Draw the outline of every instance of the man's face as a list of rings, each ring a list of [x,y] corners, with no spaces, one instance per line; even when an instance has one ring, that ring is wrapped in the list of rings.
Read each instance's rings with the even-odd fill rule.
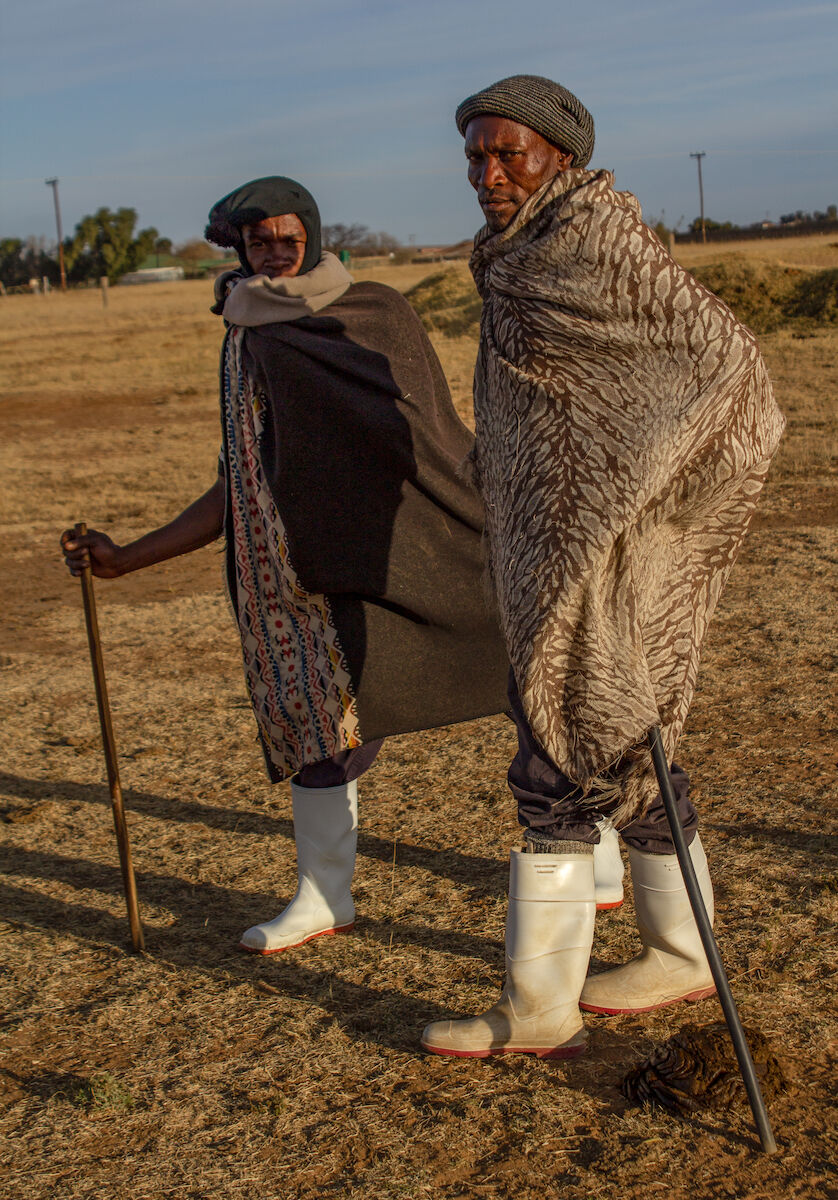
[[[263,220],[257,224],[245,225],[242,230],[246,258],[255,274],[264,274],[271,278],[297,275],[303,262],[307,238],[305,229],[299,217],[294,214],[284,214]]]
[[[468,162],[468,180],[478,193],[478,200],[490,230],[495,233],[506,228],[527,198],[558,173],[571,166],[573,155],[554,146],[531,128],[501,117],[482,115],[472,119],[466,127],[465,152]]]

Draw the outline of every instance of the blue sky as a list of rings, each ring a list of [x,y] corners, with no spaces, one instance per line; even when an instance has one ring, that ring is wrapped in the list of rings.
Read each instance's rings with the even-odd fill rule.
[[[0,89],[3,107],[0,137],[0,236],[55,235],[49,176],[59,176],[65,232],[100,205],[136,207],[141,222],[178,241],[200,235],[210,203],[247,178],[276,173],[296,176],[314,192],[326,222],[356,222],[420,243],[456,241],[475,232],[481,216],[465,179],[461,139],[453,123],[453,109],[464,96],[509,73],[528,72],[554,77],[578,94],[595,116],[597,143],[592,165],[615,170],[618,186],[636,193],[647,217],[688,224],[698,213],[696,166],[688,153],[702,150],[707,216],[744,223],[795,210],[824,209],[838,199],[838,3],[738,0],[709,3],[527,0],[227,0],[14,0],[0,19]]]

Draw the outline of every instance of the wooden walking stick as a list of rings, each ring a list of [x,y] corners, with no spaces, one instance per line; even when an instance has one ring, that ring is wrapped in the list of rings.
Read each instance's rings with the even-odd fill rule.
[[[140,918],[135,880],[118,769],[116,748],[109,703],[94,596],[92,572],[89,558],[81,573],[81,581],[87,633],[95,685],[98,711],[122,875],[132,944],[135,951],[145,950],[144,936]],[[73,529],[77,538],[87,533],[86,523],[78,522]]]
[[[777,1149],[752,1058],[705,905],[677,811],[676,802],[659,726],[654,726],[648,735],[655,771],[684,882],[736,1055],[763,1150],[769,1154],[776,1153]]]

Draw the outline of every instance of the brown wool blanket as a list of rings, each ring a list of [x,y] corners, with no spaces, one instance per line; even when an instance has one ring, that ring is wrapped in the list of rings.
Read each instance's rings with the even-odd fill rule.
[[[537,738],[563,772],[584,791],[611,802],[618,825],[642,811],[657,790],[644,737],[659,721],[670,761],[687,715],[707,625],[741,544],[784,425],[755,339],[722,302],[677,265],[643,221],[635,197],[614,190],[611,173],[569,170],[530,197],[506,231],[479,234],[470,266],[484,302],[475,386],[475,475],[484,498],[491,571],[507,645],[528,720]]]
[[[400,294],[378,283],[349,284],[347,275],[339,297],[329,300],[330,289],[289,297],[282,280],[247,279],[234,288],[224,306],[224,317],[236,316],[226,338],[222,364],[223,471],[226,485],[227,579],[241,637],[246,679],[271,777],[278,780],[343,750],[381,737],[468,720],[505,710],[508,660],[496,616],[487,605],[483,580],[481,497],[460,469],[474,441],[453,408],[442,369],[418,317]],[[290,305],[297,298],[309,306],[304,315]],[[300,292],[308,276],[289,281]]]

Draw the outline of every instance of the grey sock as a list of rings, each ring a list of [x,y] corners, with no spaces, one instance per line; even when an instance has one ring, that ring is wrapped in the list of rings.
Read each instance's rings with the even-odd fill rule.
[[[573,854],[593,855],[594,849],[593,844],[585,842],[554,839],[536,830],[526,829],[524,837],[524,853]]]

